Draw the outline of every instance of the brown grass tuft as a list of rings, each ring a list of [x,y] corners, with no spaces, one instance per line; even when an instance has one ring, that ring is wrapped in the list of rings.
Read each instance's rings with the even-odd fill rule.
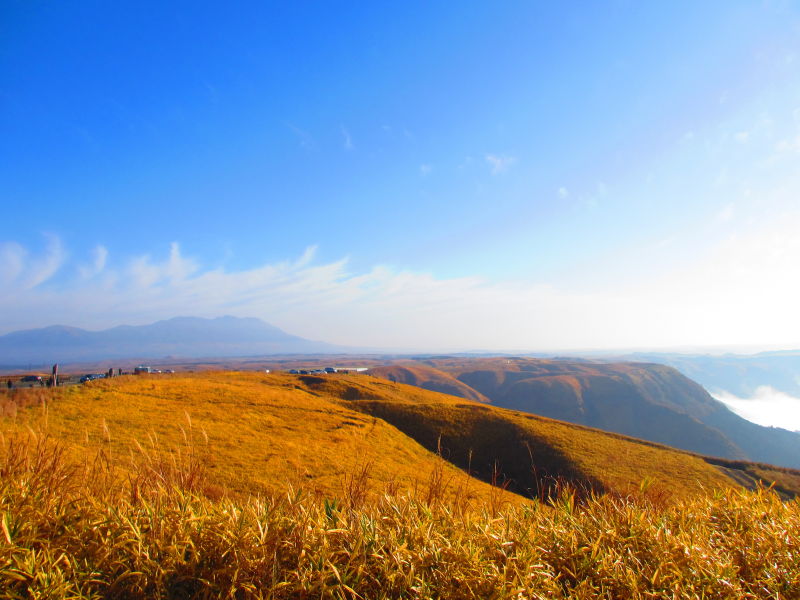
[[[12,436],[0,448],[0,589],[5,597],[20,598],[450,598],[635,598],[791,599],[800,596],[800,502],[784,502],[769,489],[698,495],[667,505],[616,495],[593,495],[580,503],[567,487],[547,505],[535,502],[521,506],[476,506],[461,512],[440,493],[429,502],[427,491],[362,498],[357,492],[368,465],[353,477],[357,507],[331,499],[317,500],[299,490],[245,500],[211,499],[198,491],[202,478],[190,459],[166,463],[142,453],[134,479],[123,477],[133,465],[115,465],[106,456],[76,464],[58,444],[44,437]]]

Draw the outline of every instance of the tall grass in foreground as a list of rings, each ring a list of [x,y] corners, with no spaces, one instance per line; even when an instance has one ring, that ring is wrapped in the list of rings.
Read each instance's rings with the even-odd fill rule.
[[[427,490],[366,500],[352,480],[341,499],[315,499],[291,489],[285,495],[247,500],[209,499],[203,492],[202,469],[194,456],[168,461],[142,453],[135,465],[119,471],[100,456],[92,463],[76,464],[44,439],[5,440],[0,461],[0,595],[16,598],[526,598],[800,598],[800,503],[782,501],[769,490],[704,495],[669,504],[649,502],[646,498],[592,497],[580,502],[567,490],[547,504],[534,502],[522,507],[457,507]]]
[[[4,390],[0,390],[0,417],[7,417],[16,418],[19,410],[34,406],[40,406],[45,407],[53,398],[58,397],[60,390],[55,390],[47,388],[21,388],[8,391]]]

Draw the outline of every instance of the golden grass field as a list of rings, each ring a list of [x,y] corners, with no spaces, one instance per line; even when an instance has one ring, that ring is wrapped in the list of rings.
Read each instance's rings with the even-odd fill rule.
[[[497,494],[493,487],[469,477],[384,421],[344,406],[338,398],[326,397],[306,388],[298,378],[280,374],[266,375],[250,373],[217,372],[193,375],[125,376],[57,390],[52,400],[18,411],[6,410],[2,431],[13,432],[36,431],[61,442],[75,455],[88,456],[100,450],[118,463],[129,460],[132,454],[169,452],[200,453],[208,473],[209,489],[241,495],[284,491],[289,483],[319,495],[339,495],[357,473],[363,474],[371,491],[381,491],[387,486],[408,488],[427,484],[432,475],[464,482],[463,494]],[[32,390],[28,395],[44,400],[52,390]]]
[[[306,376],[252,373],[210,372],[116,378],[58,390],[26,390],[3,396],[0,453],[0,596],[16,598],[773,598],[800,598],[800,503],[757,486],[759,475],[768,482],[777,474],[788,494],[798,473],[762,465],[709,460],[661,446],[362,375]]]
[[[501,484],[514,494],[507,494],[509,501],[549,493],[550,488],[566,482],[574,487],[625,494],[645,486],[654,494],[679,496],[704,490],[754,485],[759,476],[767,486],[775,480],[788,494],[800,488],[800,472],[721,460],[714,465],[702,457],[631,438],[470,401],[365,375],[303,376],[246,372],[208,372],[150,376],[124,376],[56,390],[33,390],[18,396],[35,405],[22,410],[6,406],[2,432],[36,431],[62,442],[79,457],[100,451],[117,462],[130,459],[132,453],[201,452],[208,471],[209,491],[242,495],[283,491],[288,483],[327,497],[340,493],[358,472],[372,494],[389,487],[407,489],[427,483],[433,474],[464,483],[464,495],[497,493],[488,483]]]
[[[453,375],[426,365],[412,362],[373,367],[369,369],[369,374],[383,379],[415,386],[480,402],[487,403],[491,402],[487,397],[457,379]]]
[[[315,498],[297,488],[258,497],[210,499],[203,494],[203,470],[195,457],[172,463],[141,456],[119,472],[112,461],[75,462],[42,438],[22,434],[5,438],[0,455],[0,592],[7,598],[86,598],[387,599],[391,598],[496,599],[759,599],[788,600],[800,597],[800,502],[785,502],[770,490],[719,490],[685,496],[672,502],[651,502],[647,496],[591,495],[580,500],[567,487],[547,502],[499,505],[454,503],[449,490],[440,487],[434,495],[421,490],[397,491],[357,502]]]

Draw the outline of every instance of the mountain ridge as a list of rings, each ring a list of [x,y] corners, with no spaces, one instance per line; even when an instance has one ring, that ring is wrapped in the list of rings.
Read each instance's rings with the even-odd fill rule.
[[[614,363],[520,358],[467,359],[463,358],[435,358],[420,361],[421,365],[449,374],[490,400],[493,405],[614,432],[698,453],[734,460],[744,459],[796,468],[800,467],[800,434],[786,430],[760,426],[740,417],[708,393],[701,385],[682,374],[676,369],[662,364],[619,362]],[[415,383],[425,388],[425,381]]]
[[[177,356],[191,358],[214,356],[222,357],[278,354],[343,352],[342,347],[295,336],[259,319],[224,316],[211,319],[181,316],[144,325],[121,325],[97,331],[62,325],[54,325],[42,328],[13,331],[0,337],[0,365],[10,367],[33,363],[70,362],[130,358],[156,358],[166,356]]]
[[[641,352],[623,356],[623,360],[656,362],[674,367],[687,376],[700,383],[712,393],[727,392],[740,397],[752,397],[760,386],[767,386],[795,397],[800,396],[800,350],[783,350],[753,354],[723,354],[725,355]]]

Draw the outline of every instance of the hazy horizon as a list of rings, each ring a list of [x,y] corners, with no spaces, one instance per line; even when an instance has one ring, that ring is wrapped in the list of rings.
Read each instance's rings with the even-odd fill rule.
[[[56,346],[52,348],[35,332],[27,347],[23,331],[16,332],[23,335],[10,345],[18,362],[5,364],[0,350],[0,372],[6,367],[15,372],[28,363],[28,370],[48,365],[53,362],[65,363],[74,367],[79,364],[93,365],[96,361],[129,360],[135,356],[160,361],[152,352],[151,341],[160,344],[159,349],[171,364],[181,356],[187,361],[225,357],[232,359],[259,356],[266,360],[271,356],[317,356],[325,354],[357,357],[390,358],[458,354],[478,359],[483,356],[522,356],[587,358],[606,362],[625,361],[662,363],[672,366],[703,385],[712,396],[740,416],[756,424],[800,431],[800,397],[769,384],[774,380],[784,386],[788,383],[781,379],[781,369],[771,374],[764,361],[766,356],[745,352],[731,353],[719,349],[683,348],[550,351],[545,350],[503,349],[494,351],[477,349],[463,350],[442,348],[324,347],[324,340],[310,341],[314,348],[288,347],[282,352],[276,349],[259,353],[257,346],[249,345],[248,338],[241,338],[241,333],[260,330],[258,326],[243,329],[242,324],[229,315],[222,315],[208,321],[224,320],[222,329],[216,324],[201,322],[195,317],[180,316],[144,326],[164,324],[157,331],[157,338],[143,338],[138,334],[129,340],[117,337],[111,346],[90,342],[86,354],[87,340],[80,336],[71,344],[66,345],[58,334],[51,340]],[[715,356],[723,361],[738,360],[744,369],[724,383],[698,365],[681,365],[673,360],[705,361]],[[745,387],[753,376],[745,374],[748,363],[761,371],[757,386],[748,393],[737,395],[734,390]],[[231,353],[231,347],[213,346],[219,332],[226,332],[225,339],[238,344],[238,350]],[[181,321],[176,331],[171,321]],[[262,328],[267,332],[276,332],[274,328]],[[37,348],[39,353],[37,361],[33,357]],[[187,330],[187,319],[194,327]],[[33,349],[34,354],[20,359]],[[789,355],[778,353],[781,360]],[[88,330],[98,333],[110,330]],[[636,351],[643,351],[641,356],[636,356]],[[210,340],[203,332],[211,334]],[[301,344],[308,342],[299,338]]]
[[[559,353],[578,358],[613,358],[617,356],[640,353],[644,354],[651,353],[676,354],[689,356],[696,355],[721,356],[727,355],[738,356],[752,356],[760,353],[799,350],[800,348],[789,345],[782,347],[757,345],[705,346],[678,346],[662,347],[640,346],[631,347],[559,348],[465,348],[457,349],[444,347],[436,348],[406,347],[372,347],[368,348],[341,346],[344,351],[351,347],[351,352],[356,354],[371,351],[391,353],[420,353],[453,352],[467,354],[490,354],[507,355],[517,353],[555,356]],[[209,320],[222,319],[232,317],[242,319],[254,318],[270,325],[275,325],[264,318],[251,316],[234,317],[234,315],[222,314],[207,317],[185,314],[165,317],[156,321],[148,320],[140,322],[118,322],[108,326],[96,327],[83,327],[68,323],[51,323],[29,328],[0,331],[0,336],[10,333],[62,327],[79,329],[91,332],[101,332],[118,327],[145,326],[175,319],[197,318]],[[328,343],[325,339],[313,339],[317,341]],[[283,331],[293,336],[293,331]]]
[[[178,315],[258,317],[293,334],[338,345],[383,348],[550,352],[639,349],[716,348],[799,348],[800,252],[800,9],[790,3],[729,2],[638,4],[611,1],[578,8],[525,1],[497,5],[308,6],[247,2],[235,10],[196,5],[79,2],[66,5],[8,4],[3,8],[0,97],[0,190],[6,210],[0,241],[0,333],[61,323],[90,329],[146,323]]]

